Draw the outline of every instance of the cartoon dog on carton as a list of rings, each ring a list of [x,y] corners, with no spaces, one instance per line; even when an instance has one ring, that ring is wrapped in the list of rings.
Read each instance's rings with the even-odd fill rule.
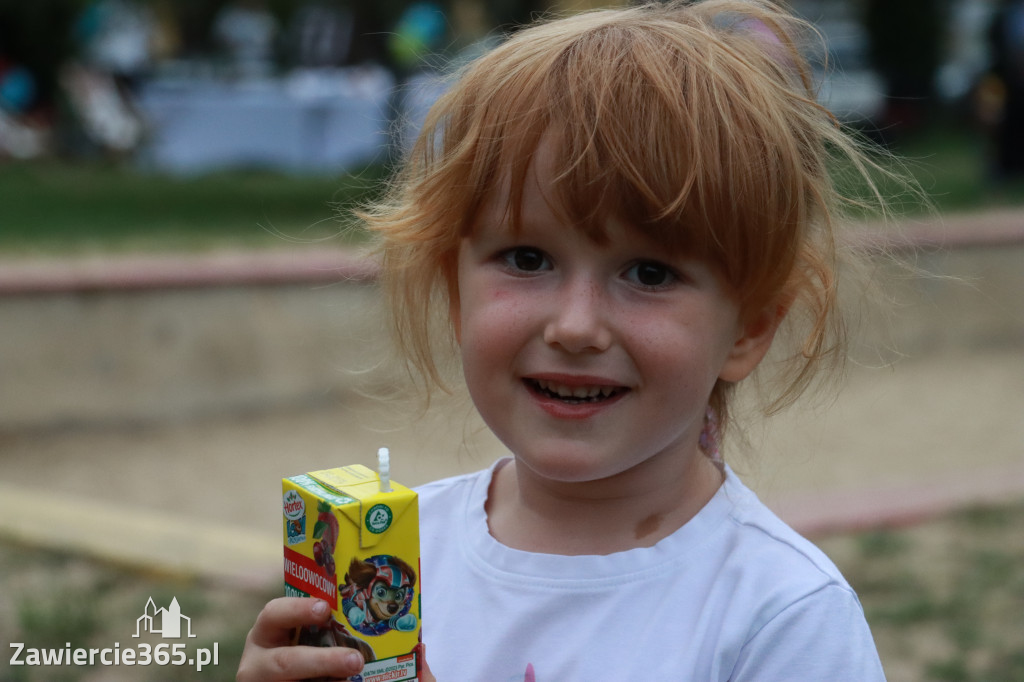
[[[341,586],[342,610],[351,627],[363,635],[378,636],[393,630],[407,632],[415,630],[418,618],[410,611],[414,599],[416,572],[408,563],[394,556],[376,555],[365,559],[353,558]],[[342,623],[333,619],[328,629],[304,629],[298,643],[316,646],[341,646],[358,649],[367,663],[376,660],[376,654],[369,643],[352,635]]]
[[[416,629],[417,619],[410,611],[413,602],[416,572],[409,564],[397,557],[386,555],[376,555],[365,559],[353,558],[344,579],[345,583],[341,586],[342,610],[350,624],[359,632],[366,635],[380,635],[392,630],[407,632]]]

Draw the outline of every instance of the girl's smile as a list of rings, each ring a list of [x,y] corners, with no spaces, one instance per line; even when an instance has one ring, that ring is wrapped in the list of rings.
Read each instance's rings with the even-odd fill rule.
[[[592,416],[602,409],[614,404],[630,390],[628,387],[616,384],[611,380],[580,375],[548,374],[540,374],[535,376],[525,377],[523,382],[529,392],[534,395],[540,406],[553,417],[568,419],[584,419]]]

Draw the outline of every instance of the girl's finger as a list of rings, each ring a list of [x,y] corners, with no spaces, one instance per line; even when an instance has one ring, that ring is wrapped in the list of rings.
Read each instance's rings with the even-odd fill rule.
[[[422,642],[415,646],[421,663],[420,677],[418,678],[423,682],[436,682],[436,679],[432,673],[426,660],[425,650],[425,646]]]
[[[289,597],[281,597],[268,603],[261,612],[249,634],[248,639],[252,644],[264,648],[284,646],[291,643],[295,631],[298,627],[325,624],[330,616],[330,606],[320,599]]]
[[[356,650],[339,647],[331,647],[323,648],[300,646],[263,649],[242,661],[236,679],[240,682],[261,682],[303,680],[315,678],[344,679],[360,673],[364,664],[362,656]]]

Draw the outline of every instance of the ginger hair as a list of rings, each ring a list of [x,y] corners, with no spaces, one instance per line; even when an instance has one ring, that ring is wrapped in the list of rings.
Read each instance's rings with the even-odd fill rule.
[[[445,388],[436,360],[438,352],[453,353],[453,334],[437,339],[437,323],[450,331],[449,308],[457,299],[457,255],[461,239],[470,234],[482,206],[504,182],[511,224],[518,225],[520,201],[529,166],[542,136],[555,144],[555,182],[548,191],[565,213],[566,223],[600,241],[609,215],[644,232],[672,251],[698,257],[715,266],[738,300],[743,316],[772,308],[802,322],[798,348],[783,360],[787,369],[769,411],[795,401],[821,369],[845,358],[845,336],[837,305],[837,224],[848,201],[836,190],[830,169],[839,158],[852,167],[881,200],[869,176],[878,167],[860,145],[817,100],[812,66],[804,56],[810,41],[821,40],[811,26],[771,3],[758,0],[707,0],[594,11],[543,21],[514,33],[496,48],[465,67],[430,112],[416,144],[382,199],[359,214],[377,238],[398,348],[420,377]],[[733,386],[720,381],[710,397],[724,427]]]

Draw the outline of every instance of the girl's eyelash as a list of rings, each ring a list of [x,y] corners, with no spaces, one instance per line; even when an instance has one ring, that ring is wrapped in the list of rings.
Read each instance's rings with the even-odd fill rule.
[[[516,272],[536,272],[547,269],[550,265],[550,259],[541,249],[525,245],[505,249],[498,253],[496,257],[505,267]]]
[[[684,279],[677,269],[664,263],[654,260],[638,260],[627,267],[623,273],[624,278],[629,279],[635,284],[643,288],[651,290],[658,290],[667,288]]]
[[[687,278],[675,267],[654,259],[638,259],[629,264],[622,272],[622,277],[635,286],[645,290],[656,291],[667,289]],[[494,257],[497,262],[511,273],[527,275],[550,270],[553,266],[551,259],[542,249],[527,245],[521,245],[503,249],[497,252]]]

